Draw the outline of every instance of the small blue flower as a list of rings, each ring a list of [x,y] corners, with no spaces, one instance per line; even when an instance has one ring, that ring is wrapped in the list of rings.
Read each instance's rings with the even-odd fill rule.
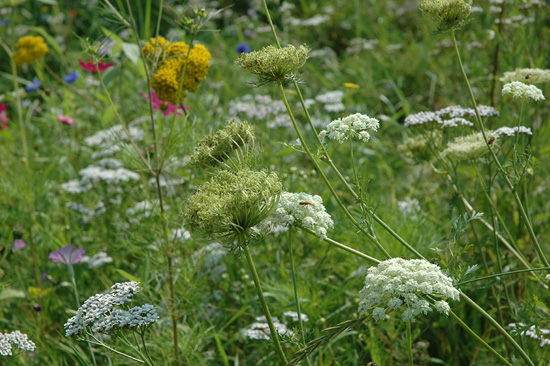
[[[236,50],[239,54],[243,53],[247,53],[251,52],[251,48],[248,44],[247,42],[243,42],[239,44],[238,44],[236,48]]]
[[[34,92],[38,90],[41,86],[42,84],[38,77],[34,77],[36,78],[33,78],[30,84],[25,86],[26,93],[27,92]]]
[[[9,20],[7,19],[1,19],[0,22],[0,26],[5,26],[9,24]]]
[[[68,74],[63,77],[63,79],[66,83],[71,84],[72,84],[77,80],[79,76],[76,70],[73,70]]]

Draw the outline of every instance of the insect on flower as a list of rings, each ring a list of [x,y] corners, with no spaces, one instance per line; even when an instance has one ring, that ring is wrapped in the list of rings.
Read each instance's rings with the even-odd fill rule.
[[[311,206],[309,205],[313,206],[314,204],[308,201],[303,201],[298,203],[300,204],[298,205],[307,206]]]
[[[530,73],[526,74],[524,78],[527,79],[529,79],[533,76],[531,75],[533,74]]]
[[[494,143],[495,139],[495,137],[491,137],[487,140],[487,144],[490,145],[492,145]]]

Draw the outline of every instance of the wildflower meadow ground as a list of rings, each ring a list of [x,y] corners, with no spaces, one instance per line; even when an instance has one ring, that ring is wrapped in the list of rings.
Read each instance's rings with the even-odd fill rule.
[[[171,366],[196,365],[415,366],[513,365],[550,366],[550,2],[546,0],[322,0],[316,1],[228,0],[0,0],[0,365]]]

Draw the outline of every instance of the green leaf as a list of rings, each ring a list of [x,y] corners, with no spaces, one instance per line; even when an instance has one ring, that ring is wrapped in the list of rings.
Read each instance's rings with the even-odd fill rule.
[[[136,44],[132,43],[128,43],[124,42],[122,45],[122,49],[127,58],[135,65],[136,65],[141,56],[139,47]]]
[[[117,269],[116,271],[126,279],[131,281],[142,282],[140,279],[129,273],[121,269]]]
[[[10,288],[5,288],[0,294],[0,301],[3,300],[11,299],[16,298],[25,298],[26,296],[25,292],[24,291]]]

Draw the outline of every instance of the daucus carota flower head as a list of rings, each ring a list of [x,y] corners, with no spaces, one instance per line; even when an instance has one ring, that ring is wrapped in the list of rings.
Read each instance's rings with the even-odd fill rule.
[[[31,340],[29,340],[27,335],[17,330],[10,333],[0,333],[0,356],[12,356],[12,346],[16,345],[20,350],[28,351],[31,352],[35,350],[36,346]]]
[[[30,64],[37,60],[38,58],[42,57],[50,51],[47,45],[44,41],[44,38],[40,36],[24,36],[18,40],[16,46],[17,50],[13,56],[14,61],[17,66],[21,66],[24,64]]]
[[[458,161],[472,161],[480,158],[489,153],[488,147],[488,143],[484,138],[481,132],[477,132],[466,136],[458,136],[453,142],[449,142],[441,154],[447,158]],[[489,146],[493,146],[500,136],[492,131],[486,131],[487,139],[491,139]]]
[[[222,162],[228,158],[233,151],[245,145],[254,140],[255,136],[253,127],[246,122],[240,122],[232,120],[227,122],[224,128],[212,134],[205,136],[196,146],[190,160],[190,164],[199,168],[205,168],[214,166]]]
[[[68,244],[68,245],[50,253],[48,258],[52,260],[52,261],[56,263],[60,262],[69,265],[75,264],[79,262],[82,258],[86,252],[83,248],[73,249],[73,244]]]
[[[153,38],[144,46],[143,51],[151,65],[156,64],[156,71],[151,80],[151,85],[160,99],[177,105],[182,103],[187,91],[195,92],[198,88],[199,83],[206,78],[208,72],[211,55],[207,48],[202,45],[195,45],[189,52],[189,46],[183,42],[178,42],[172,43],[161,37],[157,38]],[[188,59],[184,77],[182,90],[179,89],[183,68],[187,59]]]
[[[436,111],[424,111],[408,115],[405,119],[404,127],[408,127],[425,126],[429,127],[436,126],[443,128],[448,128],[462,126],[471,127],[475,125],[465,118],[475,118],[476,114],[474,108],[465,108],[455,104]],[[481,117],[489,117],[498,116],[499,112],[490,106],[480,105],[478,107],[478,111]]]
[[[375,321],[383,320],[387,311],[396,310],[403,307],[402,319],[407,322],[415,322],[415,317],[421,314],[426,314],[434,309],[448,316],[450,308],[446,300],[451,299],[459,302],[459,291],[453,286],[452,279],[444,275],[439,267],[424,260],[413,259],[407,260],[400,258],[393,258],[380,263],[375,267],[370,267],[366,276],[364,288],[360,292],[359,315],[364,316],[372,316]],[[428,301],[422,299],[422,295],[429,295],[440,299],[435,304],[433,308]]]
[[[531,84],[546,83],[550,82],[550,69],[526,68],[518,68],[513,71],[509,72],[505,72],[500,80],[505,83],[509,83],[515,81],[520,81],[526,84]]]
[[[275,173],[271,173],[254,171],[248,168],[240,168],[238,169],[220,170],[209,181],[202,185],[194,195],[189,198],[188,205],[185,215],[188,226],[191,230],[214,240],[221,240],[235,249],[246,245],[260,235],[255,227],[267,218],[275,209],[283,186]]]
[[[463,0],[420,0],[420,8],[424,15],[438,23],[438,30],[443,31],[451,29],[455,29],[463,25],[468,19],[471,13],[471,1]]]
[[[129,303],[134,295],[141,290],[138,282],[130,281],[132,282],[118,283],[112,286],[109,292],[102,294],[97,294],[87,299],[84,303],[77,311],[76,315],[69,319],[64,326],[67,337],[72,335],[79,334],[87,327],[90,327],[93,332],[107,333],[118,329],[127,328],[146,327],[160,318],[159,317],[153,305],[146,304],[142,306],[136,306],[127,310],[117,307]]]
[[[433,158],[433,154],[432,150],[440,145],[442,140],[442,133],[438,130],[433,130],[423,134],[417,135],[413,137],[407,138],[398,147],[398,151],[407,157],[419,161],[429,161]]]
[[[302,45],[297,48],[291,44],[283,48],[278,48],[274,46],[268,46],[259,51],[245,53],[241,53],[235,64],[240,67],[249,71],[258,77],[258,83],[260,85],[272,82],[285,82],[295,79],[294,73],[302,67],[305,63],[310,49],[306,45]]]
[[[511,94],[513,98],[522,99],[531,99],[537,101],[545,100],[545,97],[540,89],[533,85],[528,85],[524,83],[518,81],[514,81],[504,85],[502,89],[502,95]]]
[[[337,140],[340,144],[349,139],[356,139],[364,142],[368,142],[370,138],[368,130],[376,132],[379,127],[379,120],[359,113],[357,113],[333,121],[327,125],[327,128],[319,133],[319,137],[323,139],[327,137],[332,140]]]
[[[275,225],[283,225],[287,226],[296,225],[302,226],[315,232],[317,237],[322,240],[326,237],[327,229],[333,228],[334,223],[330,216],[326,211],[321,197],[317,195],[312,195],[305,193],[294,193],[284,192],[281,195],[277,208],[271,218],[271,223]]]

